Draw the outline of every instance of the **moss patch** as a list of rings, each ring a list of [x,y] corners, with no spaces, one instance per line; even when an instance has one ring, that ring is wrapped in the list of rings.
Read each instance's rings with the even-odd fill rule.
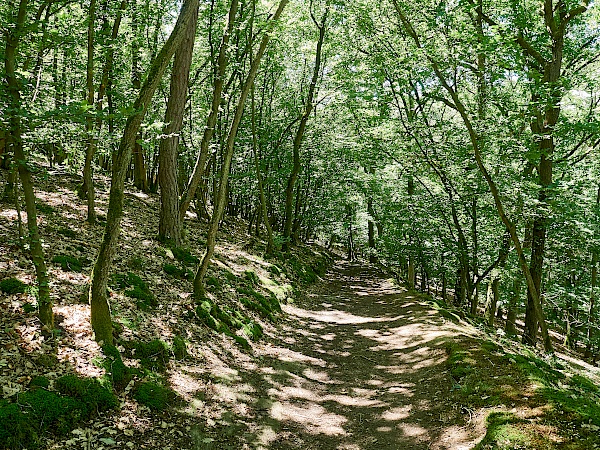
[[[170,349],[166,342],[156,339],[148,342],[136,341],[125,342],[124,345],[132,350],[133,356],[134,358],[139,360],[142,367],[150,371],[164,371],[170,359]]]
[[[154,411],[164,411],[177,399],[176,395],[172,390],[154,382],[143,382],[137,384],[134,389],[133,396],[135,400],[144,405],[147,406]]]
[[[0,400],[0,443],[3,448],[13,449],[38,448],[40,444],[40,438],[44,433],[51,432],[58,435],[64,435],[82,421],[87,420],[96,414],[118,407],[117,398],[107,389],[94,379],[78,377],[74,375],[67,375],[56,380],[55,386],[58,392],[48,391],[49,381],[44,377],[35,377],[30,384],[31,390],[19,394],[10,400]]]
[[[81,272],[85,264],[75,257],[67,255],[56,255],[52,260],[53,263],[60,265],[61,269],[64,271]]]
[[[182,248],[176,247],[172,247],[171,250],[175,258],[181,263],[185,266],[194,266],[199,264],[200,260],[196,256],[192,255],[189,249]]]
[[[0,281],[0,289],[3,293],[11,295],[11,294],[24,293],[28,290],[28,285],[15,278],[6,278]]]
[[[124,294],[131,298],[137,299],[136,305],[142,310],[146,310],[150,308],[156,307],[158,303],[154,295],[151,291],[148,286],[138,275],[129,272],[126,274],[115,274],[112,279],[112,285],[117,288],[121,289],[125,289]]]

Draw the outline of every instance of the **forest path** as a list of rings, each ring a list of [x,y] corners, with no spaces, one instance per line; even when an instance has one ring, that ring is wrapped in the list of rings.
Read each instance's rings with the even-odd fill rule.
[[[286,314],[277,339],[259,346],[256,353],[261,364],[248,371],[240,371],[236,388],[245,387],[249,409],[244,411],[246,433],[236,435],[244,445],[231,448],[282,449],[342,449],[353,450],[382,449],[469,449],[475,445],[472,428],[468,423],[470,413],[452,402],[451,392],[454,383],[447,370],[445,344],[463,331],[460,326],[446,321],[427,303],[388,281],[380,270],[373,267],[338,262],[322,282],[312,287],[303,301],[284,307]],[[223,431],[232,438],[236,431],[227,427]]]

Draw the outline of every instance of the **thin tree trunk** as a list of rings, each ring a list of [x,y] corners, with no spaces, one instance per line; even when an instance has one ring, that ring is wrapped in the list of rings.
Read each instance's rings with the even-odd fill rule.
[[[15,23],[6,36],[5,61],[5,76],[10,105],[7,115],[9,120],[9,130],[7,142],[8,147],[12,148],[23,188],[25,203],[31,255],[35,268],[38,285],[38,297],[39,319],[46,327],[52,330],[54,326],[54,317],[50,295],[49,282],[45,261],[45,257],[37,223],[37,216],[34,190],[33,186],[32,175],[27,164],[27,159],[23,147],[21,123],[21,93],[17,73],[17,51],[20,39],[25,30],[25,22],[27,15],[28,0],[20,0]]]
[[[221,103],[225,79],[226,70],[229,62],[227,54],[230,37],[234,26],[238,7],[238,0],[232,0],[229,11],[227,23],[219,49],[216,71],[214,80],[211,107],[207,120],[195,165],[186,189],[183,194],[179,207],[179,219],[183,221],[190,204],[195,197],[197,188],[202,178],[205,168],[209,153],[210,144],[213,137]]]
[[[107,216],[107,221],[103,238],[93,270],[90,295],[92,327],[94,331],[96,340],[109,344],[113,342],[110,308],[107,299],[107,285],[110,268],[118,240],[123,212],[124,184],[136,138],[143,119],[151,102],[153,96],[166,70],[173,55],[185,37],[188,27],[198,8],[199,0],[186,0],[183,5],[176,24],[169,38],[151,64],[145,81],[133,106],[134,113],[127,121],[118,150],[114,155],[111,186]]]
[[[290,248],[293,217],[293,197],[295,185],[301,168],[300,149],[307,123],[314,106],[313,102],[321,66],[322,52],[326,29],[326,22],[329,9],[328,5],[319,24],[313,16],[313,20],[319,31],[315,60],[312,77],[309,87],[303,113],[293,143],[293,166],[287,183],[285,201],[285,216],[283,234],[283,242],[282,251],[287,252]]]
[[[254,90],[254,85],[252,88],[251,102],[252,110],[252,131],[253,147],[254,161],[257,178],[257,182],[259,191],[260,208],[267,235],[267,244],[265,253],[268,256],[272,255],[274,250],[273,233],[268,213],[262,174],[261,172],[258,152],[259,148],[259,143],[257,138],[256,121],[256,114]]]
[[[105,93],[110,82],[109,78],[111,73],[114,62],[114,50],[113,43],[117,37],[122,17],[122,14],[126,7],[127,0],[122,0],[112,28],[112,32],[110,36],[110,41],[106,48],[105,55],[105,61],[99,86],[95,105],[96,115],[95,126],[92,125],[91,117],[86,124],[88,135],[88,140],[85,157],[83,173],[83,184],[79,191],[81,197],[87,198],[87,219],[89,223],[94,223],[96,219],[95,206],[95,192],[93,182],[93,160],[97,147],[97,136],[99,135],[103,121],[101,116],[103,100]],[[91,66],[92,72],[87,81],[88,93],[88,102],[93,101],[93,25],[88,30],[88,46],[91,44],[91,49],[88,48],[88,58],[92,58]],[[105,25],[109,22],[105,19]],[[109,3],[105,3],[106,8]]]
[[[170,87],[170,93],[165,116],[166,125],[164,131],[165,138],[160,141],[158,179],[160,187],[160,195],[161,203],[159,215],[159,240],[164,241],[170,241],[178,247],[181,242],[181,222],[179,217],[178,167],[177,162],[178,155],[179,135],[181,131],[188,91],[189,75],[193,53],[198,13],[197,10],[188,29],[186,37],[175,54]]]
[[[507,317],[505,327],[505,331],[508,336],[516,336],[516,324],[517,310],[520,296],[522,279],[520,274],[517,274],[513,280],[513,288],[507,307]]]
[[[92,166],[92,157],[95,145],[93,133],[93,129],[94,121],[90,111],[88,110],[86,120],[86,133],[87,143],[84,168],[83,172],[84,178],[84,183],[82,189],[82,194],[86,196],[87,202],[87,221],[94,224],[96,220],[95,205],[95,196],[93,183]],[[95,28],[96,6],[96,0],[90,0],[88,18],[87,41],[87,63],[86,78],[87,104],[90,109],[94,104],[94,46]]]
[[[227,197],[228,180],[233,154],[234,146],[238,128],[241,121],[246,100],[253,84],[263,55],[269,42],[273,26],[277,22],[289,0],[282,0],[279,4],[278,8],[269,22],[268,28],[263,36],[258,50],[251,64],[250,70],[242,88],[227,138],[218,190],[215,197],[215,202],[213,211],[206,240],[206,251],[196,274],[194,281],[194,295],[197,299],[205,297],[204,278],[210,264],[210,260],[214,252],[219,225],[220,220],[223,213]]]

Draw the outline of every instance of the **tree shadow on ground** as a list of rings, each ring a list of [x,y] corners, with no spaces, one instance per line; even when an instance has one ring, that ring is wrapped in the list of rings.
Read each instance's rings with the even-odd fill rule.
[[[452,402],[454,382],[445,365],[447,343],[458,330],[457,326],[444,320],[421,299],[394,286],[375,268],[340,263],[329,275],[328,282],[314,289],[302,304],[286,306],[286,318],[279,328],[279,335],[266,344],[258,346],[253,364],[242,365],[243,369],[216,383],[205,401],[228,401],[236,411],[218,418],[213,427],[197,427],[192,448],[339,449],[421,449],[453,449],[472,444],[472,438],[464,427],[466,412]]]

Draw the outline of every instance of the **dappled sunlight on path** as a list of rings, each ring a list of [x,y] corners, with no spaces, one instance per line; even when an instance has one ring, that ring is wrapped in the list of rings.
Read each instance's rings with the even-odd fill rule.
[[[258,365],[248,364],[226,382],[226,387],[212,393],[226,403],[240,386],[237,400],[248,406],[248,413],[223,422],[225,429],[243,422],[239,448],[278,449],[449,449],[472,448],[474,442],[467,426],[468,417],[451,399],[453,381],[447,371],[445,345],[452,336],[464,330],[440,317],[431,306],[416,296],[396,287],[375,268],[339,263],[328,275],[328,280],[310,290],[304,302],[284,306],[286,317],[279,328],[280,336],[257,346]]]

